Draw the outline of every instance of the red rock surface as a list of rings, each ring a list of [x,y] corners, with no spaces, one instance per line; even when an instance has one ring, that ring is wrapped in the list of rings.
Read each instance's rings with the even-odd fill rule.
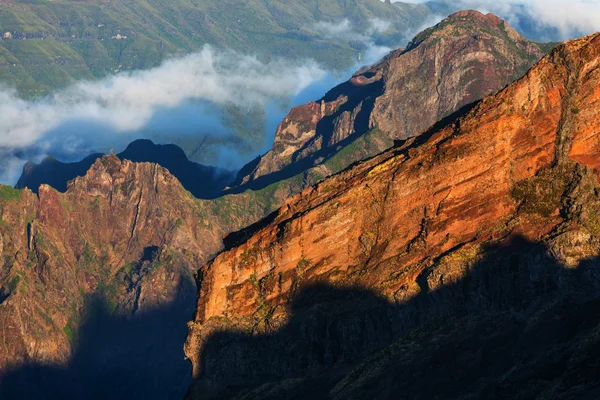
[[[220,378],[203,373],[204,347],[209,339],[220,332],[246,332],[250,335],[274,335],[289,322],[291,301],[301,288],[325,283],[336,288],[361,288],[370,290],[393,304],[405,304],[424,294],[424,289],[435,291],[459,281],[469,274],[486,246],[502,243],[515,236],[547,245],[551,254],[567,268],[598,255],[598,165],[600,77],[600,35],[596,34],[560,46],[519,80],[498,93],[484,99],[467,113],[328,179],[291,198],[271,218],[230,239],[235,244],[203,267],[198,274],[199,292],[196,317],[190,324],[186,353],[193,363],[197,384],[192,391],[192,398]],[[505,26],[502,22],[490,16],[480,16],[484,22]],[[244,358],[228,359],[230,369],[243,364]],[[220,362],[208,358],[213,372]],[[497,288],[500,300],[510,295]],[[309,371],[297,368],[300,375]]]

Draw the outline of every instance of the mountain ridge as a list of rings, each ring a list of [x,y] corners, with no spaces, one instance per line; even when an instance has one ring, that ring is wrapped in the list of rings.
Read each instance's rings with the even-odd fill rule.
[[[367,153],[372,156],[390,147],[394,140],[404,140],[418,134],[459,108],[490,94],[523,75],[544,53],[537,44],[526,40],[513,30],[506,22],[491,14],[485,15],[477,11],[467,10],[452,15],[415,37],[407,49],[394,51],[369,68],[363,68],[348,81],[334,88],[318,101],[295,107],[278,127],[272,149],[250,167],[243,168],[232,187],[239,186],[238,191],[247,188],[258,188],[275,180],[281,179],[281,175],[291,175],[309,169],[370,131],[383,143]]]
[[[218,197],[221,192],[233,178],[234,173],[220,168],[205,166],[189,160],[182,149],[174,144],[160,145],[146,139],[141,139],[131,142],[124,151],[116,155],[121,160],[125,159],[135,162],[149,162],[158,164],[165,168],[181,182],[184,188],[197,198],[206,199]],[[14,188],[23,189],[27,187],[36,193],[40,185],[47,184],[61,192],[65,192],[68,186],[68,182],[86,173],[96,160],[104,156],[100,153],[94,153],[77,163],[63,163],[50,156],[43,160],[39,165],[29,162],[24,166],[23,173]]]
[[[195,382],[187,398],[238,398],[244,395],[278,399],[308,389],[309,379],[319,376],[328,383],[315,384],[313,395],[329,398],[361,398],[372,391],[391,399],[389,388],[412,388],[406,382],[390,379],[393,369],[369,368],[370,363],[398,364],[384,354],[409,354],[385,349],[412,330],[422,330],[411,343],[415,359],[425,348],[428,326],[436,318],[453,318],[475,326],[486,313],[523,313],[525,320],[539,314],[546,325],[552,318],[552,313],[544,314],[544,302],[555,299],[548,307],[568,307],[563,298],[597,302],[599,232],[597,226],[600,160],[594,149],[599,140],[597,120],[600,74],[600,33],[560,45],[515,83],[417,137],[327,179],[287,200],[279,210],[244,234],[197,273],[198,301],[196,318],[191,322],[185,353],[193,361]],[[516,356],[517,363],[489,360],[498,377],[515,369],[516,380],[502,383],[503,393],[510,397],[519,395],[530,385],[537,384],[548,367],[559,371],[546,378],[551,388],[538,398],[566,396],[575,389],[564,382],[574,376],[560,367],[562,361],[546,360],[534,351],[530,364]],[[350,308],[331,321],[322,315],[340,305],[334,300],[312,296],[307,317],[293,324],[296,295],[326,284],[334,290],[367,290],[402,309],[389,313],[383,305]],[[577,330],[544,345],[559,347],[569,362],[569,371],[582,371],[588,363],[576,350],[586,343]],[[483,381],[481,387],[464,386],[438,388],[441,397],[470,399],[474,389],[481,397],[491,393],[495,381]],[[481,346],[505,345],[507,353],[518,352],[510,338],[494,341],[493,334]],[[577,393],[592,393],[599,379],[587,373]],[[454,365],[444,364],[448,368],[468,368],[458,355]],[[383,352],[375,360],[367,358],[377,349]],[[588,328],[599,333],[600,320]],[[477,358],[477,345],[467,356]],[[279,331],[286,332],[284,340],[277,339]],[[497,257],[486,257],[492,247]],[[356,367],[354,376],[344,375]],[[418,380],[419,387],[425,387],[427,382]]]

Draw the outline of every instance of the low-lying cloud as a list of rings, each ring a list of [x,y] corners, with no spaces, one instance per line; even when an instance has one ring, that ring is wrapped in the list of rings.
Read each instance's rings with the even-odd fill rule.
[[[168,61],[161,66],[150,70],[123,73],[98,81],[77,83],[47,98],[32,102],[19,99],[15,90],[4,90],[0,92],[0,113],[3,117],[0,121],[0,146],[27,146],[38,140],[47,132],[70,120],[82,119],[99,123],[115,130],[124,132],[139,130],[147,124],[158,109],[175,107],[189,99],[203,99],[215,104],[244,104],[248,106],[263,105],[271,99],[288,97],[298,93],[312,82],[321,78],[325,73],[315,62],[305,62],[301,64],[280,60],[264,63],[253,57],[227,52],[218,52],[207,46],[201,52],[181,58]]]
[[[100,149],[104,151],[113,146],[118,150],[131,139],[153,133],[165,136],[176,134],[224,135],[233,133],[222,124],[224,107],[238,107],[244,110],[265,109],[269,102],[288,100],[324,77],[327,73],[314,61],[293,61],[278,59],[265,63],[254,57],[227,51],[218,51],[208,46],[198,53],[167,61],[155,69],[122,73],[97,81],[80,82],[43,99],[31,101],[21,99],[15,90],[6,88],[0,91],[0,182],[13,184],[26,157],[37,161],[46,154],[51,153],[63,159],[81,159],[90,151]]]

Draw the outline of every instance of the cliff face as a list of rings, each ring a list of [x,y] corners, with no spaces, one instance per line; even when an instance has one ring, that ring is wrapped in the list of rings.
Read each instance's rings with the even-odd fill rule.
[[[112,398],[125,396],[133,382],[138,382],[137,395],[161,398],[182,397],[190,375],[181,349],[187,322],[194,309],[193,273],[213,254],[221,249],[223,235],[257,220],[272,208],[271,202],[280,202],[290,193],[248,193],[210,201],[195,199],[165,168],[149,163],[134,163],[111,155],[97,159],[87,173],[71,182],[66,192],[61,193],[46,185],[40,186],[37,195],[28,190],[18,190],[7,187],[0,188],[0,354],[0,397],[36,398],[40,396],[85,398],[84,389]],[[57,369],[43,373],[31,372],[52,364]],[[9,372],[18,369],[23,375],[13,380]],[[21,382],[39,380],[38,384],[29,386]]]
[[[583,349],[596,348],[600,322],[594,317],[584,326],[585,310],[592,310],[600,282],[598,270],[600,191],[599,120],[600,84],[600,35],[593,35],[560,46],[515,83],[414,138],[326,180],[292,198],[267,219],[228,238],[229,247],[197,273],[199,292],[196,317],[189,325],[186,353],[193,363],[195,381],[190,398],[220,397],[275,398],[312,395],[339,398],[391,397],[398,389],[411,398],[494,398],[525,396],[528,389],[541,399],[588,395],[597,382],[597,366]],[[375,101],[380,128],[393,112],[385,96]],[[431,380],[441,386],[418,380],[417,370],[431,371]],[[553,318],[573,318],[552,330]],[[514,36],[501,21],[493,22],[510,37]],[[389,72],[393,58],[376,67]],[[454,382],[456,369],[465,373]],[[415,40],[429,39],[427,32]],[[416,103],[427,109],[429,101]],[[517,336],[525,339],[515,346]]]
[[[463,106],[480,99],[502,88],[524,74],[544,53],[537,44],[524,39],[504,21],[491,14],[484,15],[476,11],[463,11],[450,16],[439,24],[420,33],[405,50],[396,50],[375,65],[358,72],[347,82],[333,89],[318,101],[294,108],[277,129],[273,147],[250,171],[246,171],[238,177],[238,185],[256,187],[280,178],[280,174],[302,171],[322,162],[324,159],[369,131],[373,134],[370,140],[376,144],[366,152],[370,157],[391,146],[393,140],[406,139],[416,135]],[[346,166],[365,157],[364,150],[348,160]]]

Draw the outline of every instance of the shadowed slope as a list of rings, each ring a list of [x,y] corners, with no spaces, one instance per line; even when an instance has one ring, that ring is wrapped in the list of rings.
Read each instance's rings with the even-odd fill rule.
[[[182,186],[197,198],[206,199],[218,197],[221,192],[234,177],[234,173],[229,171],[213,167],[208,167],[188,160],[182,149],[175,145],[157,145],[149,140],[140,139],[133,142],[122,152],[116,155],[122,160],[126,159],[135,162],[146,162],[155,163],[165,168],[181,182]],[[24,166],[23,173],[15,187],[21,189],[26,187],[37,193],[40,185],[47,184],[61,192],[66,192],[68,182],[79,176],[83,176],[97,159],[102,157],[102,154],[93,154],[76,163],[63,163],[51,157],[47,158],[39,165],[29,162]]]
[[[466,276],[434,289],[425,290],[418,296],[407,301],[393,301],[368,288],[318,283],[318,279],[302,282],[289,300],[289,319],[277,325],[255,325],[252,332],[228,331],[226,327],[208,337],[202,350],[202,375],[187,397],[197,399],[381,399],[503,399],[507,398],[540,399],[573,398],[600,393],[600,365],[595,361],[600,331],[600,319],[595,311],[600,302],[597,290],[600,284],[600,263],[597,259],[583,261],[579,266],[567,268],[552,257],[549,248],[517,236],[486,248],[478,261],[474,261]]]
[[[4,399],[45,399],[49,400],[78,399],[181,399],[189,384],[190,366],[184,359],[181,344],[185,337],[186,321],[193,311],[194,284],[189,280],[180,280],[177,297],[171,302],[134,315],[126,313],[115,313],[111,305],[112,301],[101,294],[92,295],[87,298],[82,324],[77,329],[73,351],[69,361],[64,365],[47,365],[31,362],[19,367],[4,369],[0,375],[0,397]]]
[[[574,330],[559,332],[542,349],[533,348],[532,362],[533,376],[527,376],[528,361],[518,347],[505,364],[494,367],[504,380],[514,376],[517,381],[506,383],[508,397],[520,398],[520,391],[551,381],[551,388],[540,393],[540,398],[555,398],[553,393],[568,397],[575,386],[557,365],[544,369],[544,359],[556,344],[572,353],[560,355],[561,363],[573,356],[573,371],[580,371],[589,360],[574,350],[594,339],[596,330],[589,338],[581,322],[591,305],[583,305],[598,288],[598,269],[595,260],[600,254],[600,198],[598,142],[600,63],[600,34],[562,44],[518,81],[473,106],[465,115],[444,121],[423,134],[325,180],[289,200],[270,217],[227,240],[229,247],[197,273],[199,295],[195,320],[191,323],[185,352],[194,365],[195,384],[190,393],[198,399],[206,387],[217,395],[230,384],[259,386],[271,380],[299,377],[329,365],[288,353],[272,376],[245,357],[242,350],[230,357],[209,356],[210,338],[225,331],[275,335],[295,317],[291,302],[300,288],[317,283],[342,288],[365,288],[405,310],[385,320],[398,338],[422,323],[420,315],[475,319],[465,325],[467,337],[482,335],[485,343],[501,331],[480,332],[486,314],[500,312],[499,319],[509,322],[514,311],[517,324],[511,335],[526,334],[539,315],[551,326],[551,317],[543,313],[544,306],[554,307],[552,300],[568,299],[555,312],[566,319],[565,306],[580,304],[583,311],[574,320]],[[493,386],[506,384],[486,372],[479,361],[465,369],[468,380],[440,388],[442,397],[485,398]],[[338,335],[334,328],[319,326],[314,336],[299,328],[299,337],[308,340],[295,346],[291,338],[286,349],[275,347],[271,354],[310,348],[308,338],[316,343],[332,337],[363,339],[370,332],[387,332],[382,325],[357,332],[351,329]],[[369,381],[367,370],[362,377],[347,380],[339,398],[364,398],[361,391],[376,390],[377,380]],[[366,341],[354,347],[334,347],[322,354],[337,354],[337,361],[370,355],[360,352]],[[225,365],[250,363],[247,383],[226,379]],[[424,383],[413,387],[410,380],[388,383],[401,392],[431,393]],[[427,350],[423,354],[432,361],[432,368],[453,358],[462,366],[461,351],[438,357]],[[585,373],[580,390],[590,390],[597,382]],[[460,332],[461,322],[452,323],[448,332]],[[351,388],[355,380],[366,384],[355,393]],[[326,313],[332,307],[315,305],[319,312]],[[424,368],[416,359],[406,365]],[[449,363],[438,371],[451,370]],[[420,336],[416,348],[427,338]],[[359,360],[354,359],[348,367],[353,368]]]

